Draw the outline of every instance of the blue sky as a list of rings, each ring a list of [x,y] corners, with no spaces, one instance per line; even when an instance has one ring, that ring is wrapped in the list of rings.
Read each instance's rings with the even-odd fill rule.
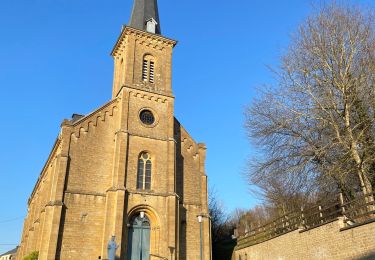
[[[109,54],[120,32],[121,25],[128,23],[133,0],[53,0],[0,0],[0,82],[1,90],[0,159],[1,163],[0,180],[0,253],[9,249],[19,242],[28,198],[57,136],[62,119],[70,117],[72,113],[89,113],[111,98],[113,67],[112,59]],[[175,115],[197,141],[206,143],[208,148],[207,167],[210,185],[216,189],[228,212],[236,208],[250,208],[259,202],[248,190],[248,186],[242,175],[247,159],[253,151],[246,138],[243,113],[245,107],[256,93],[255,88],[272,81],[272,75],[266,65],[275,65],[288,44],[289,37],[312,9],[310,0],[243,0],[239,1],[197,0],[182,1],[170,0],[158,0],[163,35],[180,41],[174,52],[173,75],[173,88],[176,99]],[[370,0],[357,1],[353,3],[371,4]]]

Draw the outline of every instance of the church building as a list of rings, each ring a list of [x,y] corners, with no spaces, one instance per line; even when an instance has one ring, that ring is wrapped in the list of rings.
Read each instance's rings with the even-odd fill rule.
[[[71,119],[62,121],[61,130],[28,201],[28,212],[25,222],[17,259],[22,259],[32,252],[38,251],[40,260],[67,259],[82,260],[108,259],[108,244],[113,237],[118,247],[115,253],[117,259],[126,260],[171,259],[190,260],[211,260],[210,220],[208,211],[207,180],[205,171],[206,145],[196,142],[174,116],[174,97],[172,89],[172,53],[177,41],[162,36],[157,4],[157,0],[135,0],[129,26],[124,26],[112,52],[114,63],[114,76],[111,100],[90,114],[84,115],[74,114]]]

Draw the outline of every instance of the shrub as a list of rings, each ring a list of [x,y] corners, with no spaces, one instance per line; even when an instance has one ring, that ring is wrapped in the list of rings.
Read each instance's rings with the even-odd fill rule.
[[[35,251],[31,253],[27,256],[23,258],[25,259],[23,260],[38,260],[39,254],[39,252]]]

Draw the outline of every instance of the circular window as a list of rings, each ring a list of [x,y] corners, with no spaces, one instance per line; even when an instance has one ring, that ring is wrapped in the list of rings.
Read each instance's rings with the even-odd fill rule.
[[[140,114],[140,119],[142,122],[143,123],[147,125],[151,125],[154,124],[155,120],[155,118],[153,114],[150,110],[143,110]]]

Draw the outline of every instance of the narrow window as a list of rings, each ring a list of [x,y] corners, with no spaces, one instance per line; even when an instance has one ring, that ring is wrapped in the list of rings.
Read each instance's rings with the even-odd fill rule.
[[[143,60],[142,69],[142,81],[152,83],[154,83],[155,79],[155,62],[153,56],[149,55],[146,55]]]
[[[151,60],[150,63],[150,79],[149,77],[150,83],[154,83],[154,61]]]
[[[147,153],[142,153],[139,158],[138,160],[137,189],[146,190],[150,190],[151,188],[152,167],[151,156]]]
[[[149,159],[146,163],[145,180],[145,188],[146,190],[150,190],[151,188],[151,162]]]
[[[148,62],[145,58],[143,62],[142,78],[143,81],[148,81]]]
[[[137,189],[143,189],[144,170],[144,162],[142,158],[141,157],[138,161],[138,170],[137,185]]]

